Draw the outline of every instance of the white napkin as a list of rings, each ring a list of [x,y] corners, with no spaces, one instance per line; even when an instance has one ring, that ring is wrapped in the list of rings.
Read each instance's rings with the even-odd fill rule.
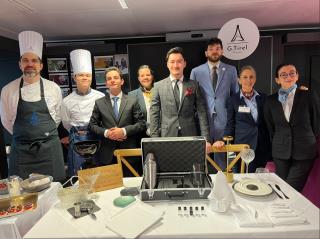
[[[237,224],[241,227],[272,227],[273,225],[272,223],[266,214],[262,211],[258,211],[254,208],[250,206],[243,206],[238,205],[237,211],[236,209],[233,214],[236,220]]]
[[[137,202],[125,208],[117,214],[111,217],[106,223],[106,227],[121,236],[125,238],[135,238],[142,234],[145,231],[156,223],[161,220],[164,212],[156,209],[144,203],[140,202]],[[139,222],[134,223],[135,218],[139,218]]]
[[[220,212],[226,212],[229,208],[232,202],[233,204],[234,202],[234,197],[230,187],[229,186],[225,175],[222,171],[218,171],[218,172],[215,177],[214,184],[214,186],[209,196],[208,197],[210,200],[210,206],[213,211]]]
[[[303,224],[306,222],[306,218],[303,217],[298,214],[301,214],[297,211],[292,209],[286,205],[272,205],[269,207],[268,214],[271,220],[274,225],[288,225]]]

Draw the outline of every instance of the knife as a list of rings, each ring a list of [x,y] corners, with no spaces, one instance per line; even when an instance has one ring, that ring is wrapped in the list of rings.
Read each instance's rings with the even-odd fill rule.
[[[282,193],[286,199],[289,199],[289,197],[283,192],[278,184],[275,184],[276,189],[278,189],[281,193],[282,191]]]
[[[268,184],[273,190],[279,198],[283,199],[283,197],[273,188],[271,184]]]

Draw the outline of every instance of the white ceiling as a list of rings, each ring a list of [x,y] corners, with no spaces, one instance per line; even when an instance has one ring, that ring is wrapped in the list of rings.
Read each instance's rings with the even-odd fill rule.
[[[301,27],[320,27],[320,0],[125,0],[129,9],[122,9],[118,0],[0,0],[0,36],[16,39],[19,32],[25,30],[34,30],[43,34],[45,40],[66,40],[96,38],[104,38],[159,35],[170,32],[178,32],[204,30],[212,30],[221,28],[224,23],[233,18],[243,17],[251,20],[257,24],[260,29],[267,29]]]

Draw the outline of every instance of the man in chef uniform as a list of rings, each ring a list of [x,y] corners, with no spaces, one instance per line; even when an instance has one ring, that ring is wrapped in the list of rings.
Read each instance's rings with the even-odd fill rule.
[[[40,73],[43,67],[42,58],[43,39],[40,33],[30,31],[24,31],[19,34],[20,57],[19,66],[22,72],[22,76],[4,86],[1,92],[1,120],[3,125],[8,132],[12,134],[12,138],[11,151],[9,157],[9,175],[17,175],[23,178],[28,178],[29,174],[34,173],[44,174],[53,176],[54,181],[63,181],[65,177],[64,163],[61,145],[58,135],[57,128],[61,120],[60,115],[60,110],[62,99],[61,91],[58,85],[41,77]]]
[[[96,90],[90,88],[92,80],[92,72],[91,55],[89,51],[81,49],[70,51],[70,59],[72,64],[74,77],[77,87],[72,93],[63,99],[61,110],[61,114],[63,126],[69,131],[68,165],[68,176],[76,175],[78,170],[86,167],[86,156],[88,161],[91,160],[90,164],[94,164],[98,165],[99,163],[95,161],[93,154],[89,159],[87,156],[80,154],[77,148],[77,144],[85,143],[87,147],[86,150],[96,146],[94,144],[98,141],[94,135],[89,131],[87,129],[95,102],[95,100],[105,96],[104,94]]]

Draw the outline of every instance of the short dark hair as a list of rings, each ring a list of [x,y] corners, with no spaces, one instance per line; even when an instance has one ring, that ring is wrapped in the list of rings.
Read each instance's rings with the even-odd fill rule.
[[[186,60],[185,54],[184,53],[183,48],[179,47],[175,47],[173,48],[172,48],[167,52],[166,57],[166,63],[168,60],[170,55],[173,54],[181,54],[184,60]]]
[[[283,63],[282,63],[277,66],[275,72],[275,78],[279,78],[279,73],[280,69],[286,66],[294,66],[296,69],[296,66],[295,65],[291,63],[285,63],[287,62]],[[298,73],[297,69],[296,70]]]
[[[105,73],[105,78],[107,74],[107,73],[113,71],[117,71],[119,74],[121,79],[123,79],[123,76],[120,69],[117,67],[114,66],[106,68]]]
[[[217,44],[221,46],[222,50],[223,49],[223,45],[221,39],[220,39],[216,37],[214,38],[212,38],[207,41],[207,49],[208,47],[208,46]]]

